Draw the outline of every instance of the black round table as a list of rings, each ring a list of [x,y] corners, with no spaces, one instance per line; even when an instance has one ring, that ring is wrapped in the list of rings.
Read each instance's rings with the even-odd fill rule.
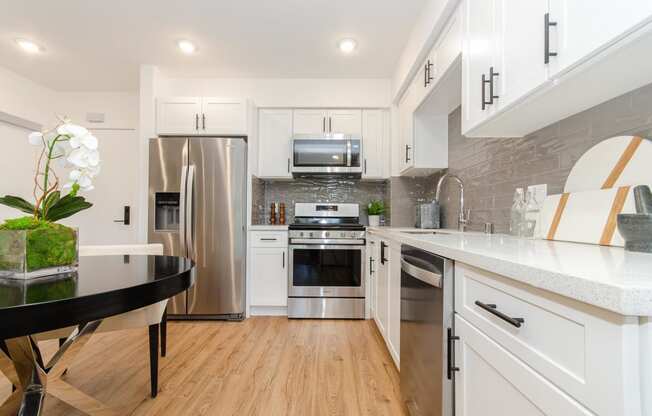
[[[170,298],[192,286],[195,277],[192,260],[180,257],[135,255],[81,257],[77,272],[23,281],[0,278],[0,340],[5,340],[0,356],[0,369],[14,384],[16,390],[0,407],[0,414],[18,414],[22,415],[41,414],[49,375],[62,373],[78,350],[83,346],[105,318],[135,310]],[[48,363],[44,363],[39,348],[31,335],[67,327],[77,327]],[[85,413],[110,414],[110,410],[98,403],[90,403],[98,411]]]

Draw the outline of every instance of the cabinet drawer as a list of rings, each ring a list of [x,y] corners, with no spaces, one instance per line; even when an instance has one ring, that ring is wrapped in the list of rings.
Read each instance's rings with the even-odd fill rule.
[[[250,233],[251,243],[251,247],[287,247],[288,243],[288,233],[285,231],[256,231]]]
[[[626,410],[629,404],[626,389],[628,371],[634,371],[633,364],[615,357],[638,356],[634,350],[637,324],[635,318],[628,318],[538,289],[504,277],[457,262],[455,270],[455,310],[465,319],[580,402],[598,414],[634,414]]]

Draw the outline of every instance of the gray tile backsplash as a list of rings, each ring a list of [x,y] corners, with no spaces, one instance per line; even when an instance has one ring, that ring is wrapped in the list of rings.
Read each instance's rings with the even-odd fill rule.
[[[461,112],[459,108],[449,115],[449,171],[461,177],[465,184],[466,207],[471,209],[471,230],[482,230],[484,222],[494,222],[496,232],[508,232],[509,213],[515,188],[542,183],[548,184],[548,194],[561,193],[568,174],[579,157],[594,145],[603,140],[618,135],[638,135],[649,138],[652,133],[652,88],[651,84],[564,119],[522,138],[505,138],[497,139],[467,138],[461,135]],[[442,190],[442,221],[444,227],[455,227],[458,209],[458,199],[456,187]]]
[[[254,188],[259,188],[254,193],[252,198],[254,207],[252,214],[252,223],[257,224],[265,224],[269,223],[270,206],[272,202],[284,202],[286,206],[287,223],[292,223],[294,216],[294,204],[298,202],[324,202],[357,203],[361,205],[361,221],[367,224],[367,215],[364,209],[370,200],[382,200],[387,201],[387,195],[388,185],[387,181],[372,182],[362,181],[358,179],[317,177],[313,178],[298,178],[290,181],[278,180],[262,180],[254,177]],[[264,195],[260,192],[260,188],[264,188]]]

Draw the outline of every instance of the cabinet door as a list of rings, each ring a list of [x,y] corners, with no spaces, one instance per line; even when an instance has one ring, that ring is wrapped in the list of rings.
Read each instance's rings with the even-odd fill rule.
[[[401,253],[399,244],[393,244],[390,253],[388,286],[389,294],[389,316],[388,320],[389,332],[389,340],[390,352],[398,368],[400,361],[400,333],[401,313],[400,309],[401,301],[401,267],[400,263]]]
[[[388,287],[389,261],[383,261],[383,253],[385,259],[389,259],[389,248],[387,245],[383,250],[381,245],[387,243],[379,239],[379,253],[377,265],[377,272],[375,275],[376,282],[375,301],[375,313],[374,318],[379,330],[386,340],[388,336],[388,315],[389,311],[388,298]]]
[[[495,20],[497,29],[496,56],[495,71],[500,74],[494,78],[496,101],[496,107],[500,108],[508,105],[529,93],[547,81],[547,68],[541,52],[544,44],[543,17],[548,7],[548,0],[533,0],[525,2],[517,0],[496,0]]]
[[[157,113],[156,118],[157,134],[162,135],[178,135],[199,134],[201,113],[201,98],[195,97],[165,97],[157,99]]]
[[[363,177],[371,179],[374,178],[383,178],[384,158],[383,146],[384,142],[384,114],[383,110],[363,110],[362,115],[363,120],[362,125],[363,129],[362,133],[363,161]]]
[[[266,248],[254,247],[252,251],[251,298],[251,304],[255,306],[287,306],[287,296],[288,278],[287,265],[288,257],[287,248]]]
[[[327,132],[327,111],[319,109],[298,109],[294,111],[294,134],[322,134]]]
[[[462,132],[466,131],[479,124],[491,115],[494,106],[490,104],[489,75],[490,67],[494,66],[495,36],[494,14],[496,0],[467,0],[463,5],[463,29],[464,39],[463,43],[462,88]],[[483,75],[487,81],[483,83]],[[483,109],[483,100],[486,104]]]
[[[202,101],[202,119],[200,123],[201,134],[230,135],[228,134],[239,135],[247,135],[246,112],[246,105],[243,101],[220,98],[205,97]]]
[[[594,53],[607,44],[645,20],[649,19],[652,14],[652,0],[632,0],[624,1],[602,0],[550,0],[550,20],[558,24],[550,28],[551,46],[552,51],[557,53],[557,57],[550,57],[550,63],[551,75],[555,75]],[[541,18],[539,25],[543,25],[543,18]]]
[[[436,52],[433,52],[434,61],[435,63],[433,71],[435,80],[432,82],[436,83],[442,75],[446,72],[461,53],[462,51],[462,20],[461,11],[459,8],[451,17],[441,36],[440,40],[436,46]]]
[[[263,109],[259,111],[258,158],[258,176],[264,178],[286,178],[291,177],[290,168],[290,140],[292,136],[292,110],[288,109]]]
[[[489,415],[512,416],[587,416],[593,414],[580,405],[521,361],[516,358],[480,331],[458,315],[455,316],[455,332],[460,339],[456,341],[455,364],[460,370],[455,376],[455,392],[456,416],[484,416]]]
[[[404,94],[399,104],[399,141],[400,145],[398,150],[399,166],[401,172],[414,165],[414,132],[415,88],[417,88],[416,82],[412,82]]]
[[[368,295],[370,314],[373,319],[375,316],[376,288],[376,278],[378,270],[377,251],[378,241],[372,237],[367,237],[366,252],[367,257],[366,272],[369,291]]]
[[[326,128],[328,133],[352,135],[353,136],[362,136],[362,110],[350,109],[352,110],[330,110],[328,111]]]

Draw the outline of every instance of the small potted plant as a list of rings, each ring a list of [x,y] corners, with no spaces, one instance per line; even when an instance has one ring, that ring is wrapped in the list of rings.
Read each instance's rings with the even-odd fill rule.
[[[383,201],[377,200],[373,200],[368,203],[367,210],[369,226],[374,227],[378,227],[380,223],[380,217],[385,211],[385,206]]]
[[[100,171],[100,159],[98,149],[98,140],[86,128],[72,124],[68,119],[63,119],[54,129],[29,134],[28,139],[30,144],[42,148],[37,162],[34,180],[34,204],[18,196],[7,195],[0,198],[0,203],[30,215],[6,220],[0,226],[0,277],[24,279],[74,271],[78,264],[78,230],[61,224],[57,222],[93,206],[77,193],[81,191],[89,191],[93,189],[92,180]],[[58,169],[68,169],[68,181],[62,185],[59,177],[55,171],[55,163]]]

